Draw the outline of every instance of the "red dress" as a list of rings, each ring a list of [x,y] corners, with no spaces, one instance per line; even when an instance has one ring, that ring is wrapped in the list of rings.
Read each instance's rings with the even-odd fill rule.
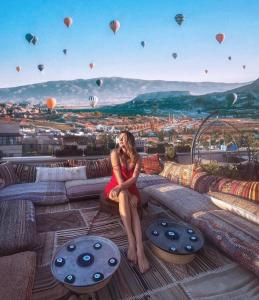
[[[118,183],[115,175],[113,170],[111,179],[110,181],[105,188],[104,193],[107,200],[109,200],[109,194],[112,189],[118,185]],[[124,165],[122,166],[120,165],[121,176],[122,176],[123,181],[125,181],[132,177],[133,176],[134,168],[134,167],[129,170]],[[137,197],[138,201],[138,205],[139,205],[141,200],[140,193],[136,185],[136,183],[134,183],[129,187],[127,188],[129,192]]]

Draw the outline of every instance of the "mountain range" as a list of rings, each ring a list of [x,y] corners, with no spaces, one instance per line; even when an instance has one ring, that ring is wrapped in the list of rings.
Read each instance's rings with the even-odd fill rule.
[[[96,83],[97,78],[90,79],[85,80],[81,79],[66,81],[53,81],[28,85],[0,89],[0,102],[6,102],[11,101],[17,103],[27,101],[33,103],[45,102],[46,98],[53,97],[57,99],[58,105],[89,105],[88,100],[89,96],[94,95],[99,98],[98,106],[120,104],[131,100],[141,94],[144,95],[140,97],[145,98],[144,94],[160,92],[181,91],[185,91],[191,95],[202,95],[215,92],[222,92],[240,87],[247,84],[245,83],[228,83],[206,82],[189,82],[173,81],[132,79],[116,77],[109,78],[98,78],[103,80],[103,84],[100,88]]]

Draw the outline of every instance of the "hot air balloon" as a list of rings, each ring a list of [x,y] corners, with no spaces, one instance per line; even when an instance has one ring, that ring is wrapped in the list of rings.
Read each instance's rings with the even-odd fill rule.
[[[120,22],[117,20],[112,20],[109,24],[109,25],[111,29],[114,33],[114,34],[119,30],[120,26]]]
[[[233,58],[230,56],[229,55],[228,60],[231,60]]]
[[[90,107],[91,106],[93,108],[97,105],[98,101],[98,97],[96,96],[89,96]]]
[[[246,65],[243,65],[242,68],[245,69],[246,69]]]
[[[19,72],[21,71],[21,67],[20,66],[16,66],[16,71]]]
[[[43,71],[44,69],[44,65],[43,64],[39,64],[38,67],[39,71]]]
[[[56,99],[52,97],[51,97],[46,100],[46,104],[49,110],[50,109],[51,110],[55,108],[56,104]]]
[[[38,38],[39,37],[33,36],[32,41],[31,41],[33,45],[36,45],[37,41],[38,43]]]
[[[175,60],[176,59],[178,55],[176,54],[178,53],[173,53],[172,56]]]
[[[145,41],[141,41],[141,46],[144,48],[146,44],[146,42]]]
[[[30,43],[31,43],[34,36],[30,33],[28,33],[25,35],[25,39]]]
[[[67,54],[67,49],[63,49],[64,56],[65,55]]]
[[[229,107],[233,106],[236,102],[238,98],[238,95],[235,93],[231,93],[227,95],[226,98],[228,103],[228,107]]]
[[[90,63],[89,65],[90,69],[93,69],[94,65],[94,63]]]
[[[180,26],[183,22],[184,20],[184,16],[181,14],[177,14],[175,17],[175,19],[176,23]]]
[[[206,68],[205,71],[206,75],[208,72],[208,70]]]
[[[65,18],[64,19],[64,23],[67,27],[71,27],[72,23],[73,23],[73,19],[71,17],[67,17]]]
[[[96,83],[100,88],[103,84],[103,80],[101,79],[97,79],[96,82]]]
[[[224,41],[225,37],[226,36],[222,33],[218,33],[218,35],[217,33],[215,37],[216,39],[220,44]]]

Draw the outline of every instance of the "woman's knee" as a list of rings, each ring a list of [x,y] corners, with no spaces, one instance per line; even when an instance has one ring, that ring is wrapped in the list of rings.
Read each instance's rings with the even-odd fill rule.
[[[122,190],[122,192],[121,190],[118,196],[119,200],[124,200],[128,199],[128,192],[126,190]]]

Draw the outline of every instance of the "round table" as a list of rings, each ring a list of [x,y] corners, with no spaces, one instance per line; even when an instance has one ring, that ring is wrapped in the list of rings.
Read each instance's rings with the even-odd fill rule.
[[[146,231],[146,235],[151,243],[151,247],[154,253],[160,258],[168,262],[176,264],[185,264],[191,262],[195,258],[196,252],[202,248],[204,244],[204,239],[202,234],[199,229],[189,224],[178,223],[169,219],[159,219],[150,224]]]
[[[120,265],[121,258],[119,248],[110,240],[99,236],[95,236],[84,236],[76,238],[66,243],[57,251],[52,260],[51,265],[51,269],[53,276],[71,290],[79,294],[91,293],[104,287],[109,281]]]

